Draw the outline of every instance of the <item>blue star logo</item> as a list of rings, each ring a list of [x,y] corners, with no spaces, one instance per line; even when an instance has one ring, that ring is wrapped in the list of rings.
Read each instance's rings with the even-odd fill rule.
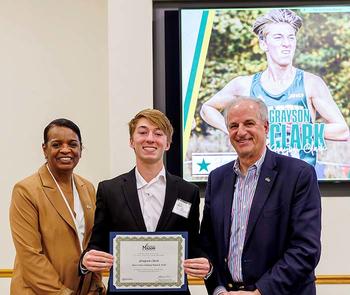
[[[208,171],[206,172],[210,172],[208,170],[208,165],[210,165],[210,163],[205,162],[205,161],[204,157],[201,163],[197,163],[198,166],[199,164],[200,168],[199,172],[203,170]]]

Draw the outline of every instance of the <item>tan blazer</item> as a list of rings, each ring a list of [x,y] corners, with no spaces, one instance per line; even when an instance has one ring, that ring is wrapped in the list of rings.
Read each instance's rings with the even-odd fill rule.
[[[90,273],[82,278],[82,284],[78,272],[78,264],[81,253],[78,237],[73,220],[59,191],[47,168],[43,165],[38,172],[16,184],[13,190],[10,211],[10,223],[16,254],[13,277],[11,283],[11,294],[16,295],[81,294],[96,294],[91,291],[102,285],[101,276]],[[95,190],[91,183],[79,176],[74,174],[74,179],[84,212],[85,220],[85,234],[83,248],[87,246],[92,230],[95,206]]]

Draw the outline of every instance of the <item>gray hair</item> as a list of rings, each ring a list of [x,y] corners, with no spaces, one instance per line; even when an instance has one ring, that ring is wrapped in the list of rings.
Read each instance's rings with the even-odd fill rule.
[[[296,34],[301,27],[302,25],[302,19],[294,12],[288,9],[272,9],[267,13],[257,18],[255,22],[252,27],[252,31],[260,38],[258,39],[263,39],[266,35],[266,25],[274,23],[286,23],[292,26]]]
[[[228,114],[230,109],[238,104],[243,101],[253,102],[253,103],[257,104],[258,108],[258,115],[259,119],[265,122],[268,122],[268,109],[266,104],[259,98],[252,97],[246,96],[237,96],[239,95],[235,96],[234,97],[232,101],[225,109],[225,121],[226,127],[228,124]]]

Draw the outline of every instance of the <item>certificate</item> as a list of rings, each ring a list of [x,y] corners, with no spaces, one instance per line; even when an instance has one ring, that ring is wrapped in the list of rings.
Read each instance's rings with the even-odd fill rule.
[[[187,282],[183,267],[183,262],[187,255],[187,232],[164,232],[140,233],[112,232],[110,235],[110,250],[114,257],[114,261],[109,282],[109,289],[113,292],[138,291],[179,291],[187,289]]]

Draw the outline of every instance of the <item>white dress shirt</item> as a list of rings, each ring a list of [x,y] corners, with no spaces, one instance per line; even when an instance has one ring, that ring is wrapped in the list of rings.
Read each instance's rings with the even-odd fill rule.
[[[145,224],[148,232],[152,232],[155,231],[164,205],[165,197],[166,185],[166,181],[165,168],[163,167],[159,174],[155,177],[148,183],[144,179],[139,172],[136,166],[135,170],[136,182],[138,196],[141,209]]]

